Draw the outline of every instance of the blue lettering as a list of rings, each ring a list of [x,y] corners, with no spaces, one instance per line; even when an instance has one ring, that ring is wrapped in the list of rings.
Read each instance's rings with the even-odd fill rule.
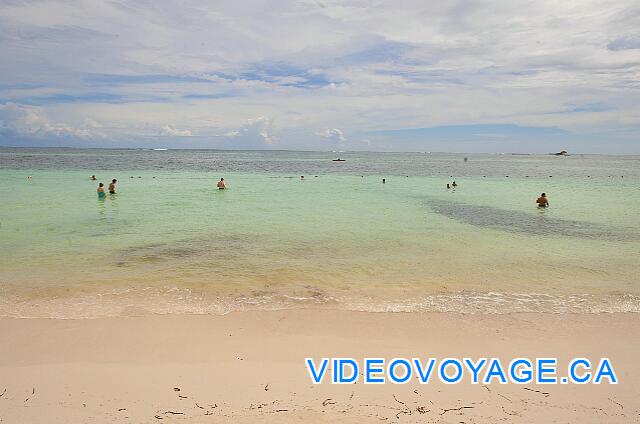
[[[472,384],[478,384],[479,380],[478,381],[478,376],[479,372],[484,365],[485,365],[487,361],[485,358],[481,358],[478,362],[474,364],[472,360],[468,358],[465,358],[464,361],[467,366],[467,367],[472,373]]]
[[[580,358],[572,361],[569,368],[569,375],[572,381],[579,384],[583,384],[589,381],[591,377],[591,373],[587,371],[591,370],[591,364],[589,360],[584,358]],[[581,365],[585,371],[583,377],[579,377],[576,373],[576,368]]]
[[[408,360],[400,358],[401,359],[396,359],[391,362],[388,368],[388,372],[391,379],[393,383],[399,384],[406,383],[410,379],[412,374],[411,369],[411,365]],[[397,366],[401,365],[405,367],[405,373],[404,377],[398,377],[395,371]]]
[[[557,384],[557,379],[555,376],[557,360],[554,358],[536,358],[537,365],[537,384]],[[551,377],[545,377],[546,374],[550,374],[554,376]],[[552,367],[546,367],[546,365],[552,365]]]
[[[329,361],[326,357],[322,359],[320,371],[318,372],[316,368],[312,358],[307,358],[305,359],[307,366],[308,370],[311,376],[312,380],[314,384],[319,384],[321,383]]]
[[[452,384],[456,383],[460,381],[462,377],[463,368],[461,362],[457,359],[448,358],[443,361],[440,366],[439,375],[442,382],[448,384]],[[454,365],[457,370],[453,377],[449,377],[446,372],[446,368],[450,365]]]
[[[419,379],[421,384],[428,384],[431,376],[432,371],[435,365],[436,360],[432,357],[428,362],[428,366],[426,371],[418,358],[412,358],[417,371]]]
[[[609,359],[607,358],[602,358],[600,362],[596,376],[594,380],[594,384],[600,384],[603,376],[609,378],[610,384],[618,384],[617,378]]]
[[[525,358],[519,358],[512,361],[510,365],[509,372],[512,380],[516,383],[521,384],[530,383],[533,379],[532,365],[531,361]],[[524,365],[521,367],[521,371],[518,372],[518,365]]]
[[[499,378],[501,384],[506,384],[507,382],[505,375],[500,362],[496,357],[491,360],[491,364],[487,373],[485,376],[484,383],[486,384],[490,384],[492,379],[495,377]]]
[[[334,380],[334,383],[341,384],[348,384],[353,382],[357,379],[358,375],[359,369],[357,362],[353,359],[349,358],[340,358],[338,359],[334,359],[334,367],[337,372],[335,375],[338,377]],[[345,377],[345,366],[350,366],[352,373],[350,377]]]
[[[384,359],[376,358],[365,358],[365,384],[385,384],[385,381],[384,377],[373,376],[373,374],[380,374],[384,372]]]

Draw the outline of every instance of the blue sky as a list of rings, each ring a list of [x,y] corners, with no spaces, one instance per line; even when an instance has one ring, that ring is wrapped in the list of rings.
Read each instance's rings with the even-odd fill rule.
[[[488,152],[531,152],[640,153],[640,4],[636,1],[450,1],[252,1],[235,2],[142,0],[76,1],[6,1],[0,7],[0,145],[53,146],[342,150]]]

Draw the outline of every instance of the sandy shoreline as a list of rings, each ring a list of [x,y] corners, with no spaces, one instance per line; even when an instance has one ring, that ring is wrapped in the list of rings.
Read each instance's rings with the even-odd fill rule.
[[[640,354],[640,314],[508,314],[498,315],[438,313],[370,313],[310,310],[290,310],[266,312],[238,312],[223,316],[183,316],[179,315],[73,320],[0,318],[0,423],[118,423],[327,422],[367,423],[418,422],[468,423],[477,422],[638,422],[640,418],[640,368],[636,362]],[[619,385],[472,385],[467,382],[446,386],[440,383],[372,386],[359,383],[340,386],[311,384],[303,361],[308,355],[315,358],[344,356],[353,357],[495,357],[499,358],[557,356],[562,365],[575,356],[611,358],[620,381]]]

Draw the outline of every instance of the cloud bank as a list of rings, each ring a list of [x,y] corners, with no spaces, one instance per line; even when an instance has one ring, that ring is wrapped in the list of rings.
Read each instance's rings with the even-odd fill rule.
[[[192,0],[178,3],[166,0],[102,2],[26,0],[0,3],[0,56],[9,59],[0,62],[0,144],[29,145],[147,146],[330,150],[339,146],[347,149],[488,152],[543,152],[565,148],[570,151],[640,153],[638,134],[640,127],[640,4],[633,1],[610,2],[587,0],[576,3],[505,1],[448,2],[335,0],[214,3]]]

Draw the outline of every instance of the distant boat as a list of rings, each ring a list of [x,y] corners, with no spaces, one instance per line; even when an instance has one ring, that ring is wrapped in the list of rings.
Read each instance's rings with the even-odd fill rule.
[[[567,156],[568,154],[568,152],[564,150],[561,150],[563,151],[557,153],[553,153],[553,155],[560,156]]]
[[[346,161],[345,159],[337,158],[338,159],[334,159],[331,161],[338,162],[342,162]]]
[[[169,149],[163,148],[156,148],[152,150],[156,151],[166,151]]]

